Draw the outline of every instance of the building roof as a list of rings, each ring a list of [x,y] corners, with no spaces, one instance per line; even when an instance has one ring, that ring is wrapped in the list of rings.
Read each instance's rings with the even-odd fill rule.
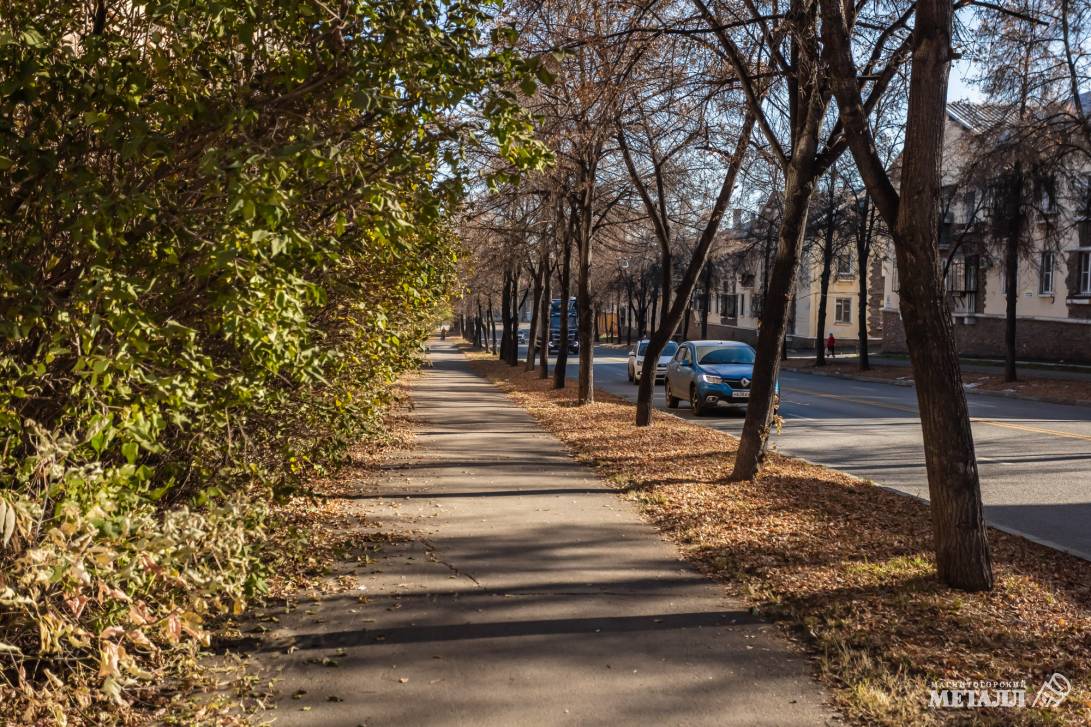
[[[1081,106],[1085,114],[1091,114],[1091,91],[1087,91],[1079,95],[1080,106]]]
[[[1015,114],[1015,106],[1010,104],[1000,104],[980,103],[962,100],[947,103],[947,113],[950,119],[968,131],[979,132],[1006,124]],[[1079,95],[1080,104],[1085,113],[1091,113],[1091,90]],[[1069,97],[1062,103],[1075,107],[1075,97]]]
[[[981,131],[1005,122],[1012,107],[1007,105],[978,103],[967,101],[954,101],[947,104],[947,115],[956,123],[969,131]]]

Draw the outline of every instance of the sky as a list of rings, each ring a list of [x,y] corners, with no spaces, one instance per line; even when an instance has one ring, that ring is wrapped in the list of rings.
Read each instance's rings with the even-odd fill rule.
[[[947,101],[968,100],[978,102],[984,100],[981,91],[964,79],[970,75],[971,61],[967,58],[963,58],[956,61],[952,66],[949,78]]]

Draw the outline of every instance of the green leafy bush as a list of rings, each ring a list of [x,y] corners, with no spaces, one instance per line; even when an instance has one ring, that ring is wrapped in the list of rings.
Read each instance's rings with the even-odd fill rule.
[[[540,158],[511,93],[534,69],[488,39],[489,14],[479,3],[430,0],[352,0],[328,5],[305,0],[152,0],[146,4],[48,0],[20,0],[0,13],[0,663],[5,683],[0,715],[28,721],[47,717],[88,722],[116,720],[156,670],[201,640],[206,616],[236,610],[263,585],[256,551],[270,493],[286,495],[338,460],[347,445],[376,428],[389,383],[418,360],[421,341],[453,284],[454,244],[445,220],[461,199],[463,150],[491,136],[514,164],[532,165]],[[471,106],[483,111],[479,123],[459,110]]]

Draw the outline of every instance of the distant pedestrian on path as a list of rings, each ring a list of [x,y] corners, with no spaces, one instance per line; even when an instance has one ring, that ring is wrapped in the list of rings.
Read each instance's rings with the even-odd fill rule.
[[[442,326],[441,329],[441,341],[445,340],[446,338],[447,329],[446,326]]]
[[[836,341],[834,336],[831,331],[826,341],[827,354],[831,357],[835,357],[835,349]]]

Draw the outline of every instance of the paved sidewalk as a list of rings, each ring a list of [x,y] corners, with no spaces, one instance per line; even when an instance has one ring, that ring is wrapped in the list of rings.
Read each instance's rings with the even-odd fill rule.
[[[409,725],[777,725],[822,725],[836,722],[807,666],[775,628],[750,615],[744,605],[679,562],[675,549],[640,520],[635,508],[599,483],[591,470],[568,457],[561,444],[490,384],[470,371],[468,362],[452,346],[433,341],[432,367],[413,388],[418,441],[408,460],[389,467],[380,487],[359,496],[367,513],[387,531],[407,533],[413,540],[386,549],[385,556],[358,575],[367,603],[345,594],[327,596],[284,617],[256,658],[281,676],[276,726]]]

